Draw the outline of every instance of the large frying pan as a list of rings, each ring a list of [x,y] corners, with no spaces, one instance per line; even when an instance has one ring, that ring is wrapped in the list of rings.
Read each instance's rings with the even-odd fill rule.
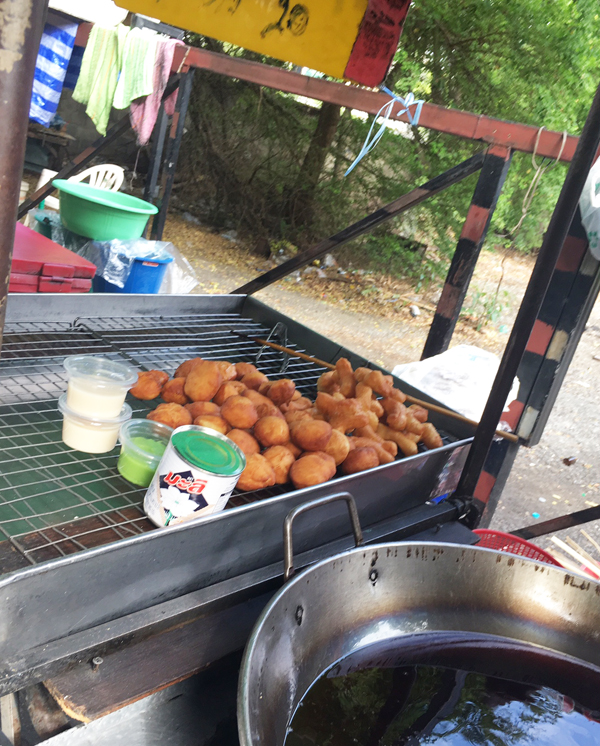
[[[460,665],[461,645],[486,651],[482,657],[493,670],[480,672],[500,675],[508,665],[511,677],[556,688],[595,710],[600,702],[600,585],[551,566],[486,549],[461,545],[405,542],[361,547],[362,539],[352,498],[345,493],[306,503],[290,513],[285,525],[286,575],[292,574],[291,527],[297,514],[334,500],[346,500],[352,517],[357,548],[315,564],[286,583],[266,607],[250,636],[241,669],[238,696],[238,721],[241,746],[282,746],[289,720],[301,698],[319,675],[337,662],[350,656],[353,665],[370,665],[421,660],[431,632],[444,631],[456,643],[446,651],[448,665]],[[494,656],[498,636],[511,640],[511,647]],[[538,656],[530,657],[531,645],[537,646]],[[567,683],[564,670],[571,672]]]

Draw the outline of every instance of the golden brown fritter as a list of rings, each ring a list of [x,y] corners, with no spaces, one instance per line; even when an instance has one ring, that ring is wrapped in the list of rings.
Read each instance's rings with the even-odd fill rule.
[[[260,454],[254,454],[247,458],[246,467],[242,473],[237,484],[237,488],[244,491],[252,491],[275,485],[276,476],[275,472],[271,464],[265,457]]]
[[[193,401],[211,401],[219,389],[223,381],[221,372],[218,365],[212,361],[205,361],[203,360],[195,365],[189,373],[186,379],[184,390],[187,396]]]
[[[255,407],[247,397],[236,395],[230,397],[225,400],[221,408],[221,415],[232,427],[242,429],[248,429],[253,427],[259,418]]]
[[[147,415],[147,419],[160,422],[174,429],[186,425],[192,424],[192,418],[190,412],[180,405],[175,403],[165,403],[160,405],[154,410]]]
[[[166,403],[176,403],[182,405],[188,404],[189,400],[184,391],[185,377],[179,377],[168,381],[163,385],[160,396]]]

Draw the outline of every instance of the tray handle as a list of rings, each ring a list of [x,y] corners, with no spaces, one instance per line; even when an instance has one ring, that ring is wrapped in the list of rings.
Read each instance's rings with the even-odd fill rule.
[[[333,495],[315,499],[302,504],[293,509],[285,518],[283,530],[284,548],[284,581],[286,582],[294,575],[295,571],[293,564],[293,551],[292,528],[294,519],[299,515],[315,508],[322,506],[338,501],[345,501],[347,506],[353,532],[356,547],[362,546],[364,543],[362,531],[354,498],[349,492],[341,492]]]

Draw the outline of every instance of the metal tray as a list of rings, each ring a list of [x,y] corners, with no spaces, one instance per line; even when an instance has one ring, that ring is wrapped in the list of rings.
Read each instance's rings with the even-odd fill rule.
[[[49,321],[8,320],[5,329],[0,374],[2,385],[0,396],[0,532],[29,563],[33,564],[143,533],[153,528],[140,509],[144,490],[132,487],[116,470],[118,448],[100,457],[70,450],[61,440],[62,418],[55,402],[66,386],[63,358],[71,354],[97,354],[128,361],[141,368],[158,368],[171,373],[184,360],[197,355],[208,359],[253,360],[261,348],[249,336],[267,336],[271,329],[263,322],[219,307],[179,316],[173,307],[168,315],[93,315]],[[267,349],[262,349],[259,365],[268,376],[277,377],[285,363],[287,376],[292,377],[303,394],[314,398],[323,367]],[[235,492],[227,508],[237,507],[293,491],[290,485],[251,493]],[[137,417],[144,417],[156,404],[127,397]],[[105,295],[104,311],[110,314],[116,301]],[[396,463],[390,469],[376,470],[400,476]],[[444,433],[446,444],[456,440],[456,436]]]
[[[139,366],[173,371],[182,360],[198,355],[215,359],[252,360],[260,346],[237,333],[265,335],[279,320],[287,323],[290,344],[330,362],[347,355],[355,367],[367,361],[251,298],[240,296],[10,296],[0,376],[3,383],[0,408],[0,530],[6,538],[0,544],[0,570],[11,573],[0,580],[4,603],[0,615],[0,629],[4,631],[0,654],[11,659],[17,651],[31,648],[276,563],[282,559],[281,531],[285,515],[295,506],[314,497],[348,489],[355,497],[362,524],[368,530],[452,490],[459,476],[471,440],[468,426],[438,415],[431,418],[446,436],[446,446],[305,490],[262,491],[234,496],[227,511],[206,519],[166,530],[155,530],[140,511],[144,490],[135,489],[115,472],[118,449],[100,458],[74,452],[63,445],[56,399],[66,386],[62,362],[65,355],[84,352],[124,358]],[[333,507],[315,516],[307,516],[294,528],[297,552],[307,552],[350,535],[345,514]],[[313,395],[321,367],[292,358],[287,373],[305,394]],[[260,360],[267,375],[279,376],[282,357],[269,349]],[[142,416],[155,405],[132,400],[136,416]],[[26,597],[28,625],[19,624]],[[421,394],[405,385],[406,393]]]

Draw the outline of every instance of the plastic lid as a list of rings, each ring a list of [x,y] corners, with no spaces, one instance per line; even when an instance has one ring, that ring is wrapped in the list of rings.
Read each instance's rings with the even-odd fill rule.
[[[79,355],[66,357],[63,364],[69,377],[82,378],[95,381],[100,385],[107,385],[111,384],[129,388],[137,381],[138,375],[137,371],[131,366],[105,358],[88,355]]]
[[[64,393],[60,397],[58,401],[58,409],[62,412],[64,416],[80,424],[87,426],[100,428],[113,428],[118,427],[124,422],[132,418],[132,410],[129,404],[124,403],[120,413],[118,417],[114,418],[105,419],[94,416],[90,417],[85,416],[78,413],[68,407],[66,402],[68,394]]]
[[[172,436],[172,443],[177,452],[192,465],[214,474],[226,476],[234,476],[240,474],[245,467],[245,458],[242,451],[230,440],[216,431],[199,426],[186,426],[175,430]]]
[[[169,442],[173,429],[167,425],[152,420],[142,419],[131,419],[122,425],[120,431],[120,440],[124,448],[128,451],[134,453],[141,458],[152,462],[161,460],[159,455],[150,453],[139,446],[139,439],[147,439],[162,443],[166,446]],[[138,439],[138,443],[133,439]]]

